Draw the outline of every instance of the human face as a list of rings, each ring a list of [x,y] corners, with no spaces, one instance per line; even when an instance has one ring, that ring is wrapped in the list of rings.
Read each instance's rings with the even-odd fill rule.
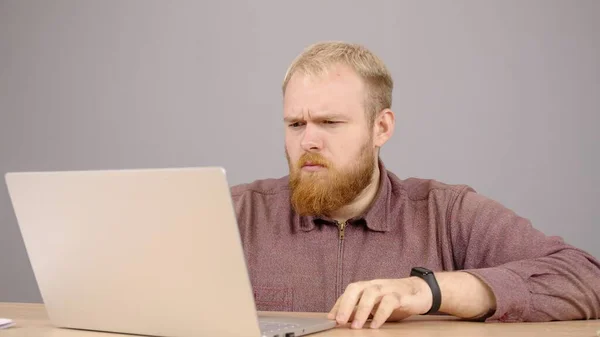
[[[303,215],[326,215],[352,202],[371,181],[376,163],[375,146],[373,142],[373,131],[368,122],[365,111],[365,88],[363,82],[357,74],[348,67],[339,65],[331,68],[325,75],[317,77],[298,73],[294,74],[288,83],[284,99],[284,110],[286,154],[290,171],[290,185],[292,192],[292,203],[297,212]]]

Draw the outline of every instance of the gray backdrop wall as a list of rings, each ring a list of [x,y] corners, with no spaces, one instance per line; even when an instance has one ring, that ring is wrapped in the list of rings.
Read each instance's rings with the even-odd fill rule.
[[[362,43],[384,58],[395,78],[394,109],[397,115],[397,132],[381,153],[389,169],[402,177],[434,178],[449,183],[466,183],[531,219],[536,227],[600,256],[598,211],[600,198],[600,137],[597,129],[600,124],[600,1],[293,1],[44,1],[0,0],[0,171],[97,169],[217,165],[225,166],[232,184],[288,174],[284,155],[280,85],[289,62],[308,44],[321,40],[343,40]],[[0,185],[0,301],[36,302],[41,300],[4,183]]]

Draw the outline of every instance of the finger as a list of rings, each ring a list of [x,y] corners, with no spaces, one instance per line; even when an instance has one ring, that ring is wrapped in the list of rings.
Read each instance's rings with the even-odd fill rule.
[[[369,315],[369,319],[372,319],[374,314],[376,311],[379,305],[379,302],[376,303],[376,304]],[[354,319],[356,313],[357,307],[355,307],[352,314],[350,316],[348,320],[348,322],[352,322]]]
[[[382,297],[379,307],[373,318],[372,323],[371,321],[370,327],[375,329],[380,327],[390,316],[396,308],[397,309],[400,305],[400,299],[398,293],[392,293],[386,295]]]
[[[354,318],[356,311],[356,306],[353,310],[353,311],[350,315],[347,321],[350,322],[351,322],[355,319]],[[341,324],[337,323],[337,320],[336,322],[337,326],[345,325],[346,324]]]
[[[373,285],[366,288],[363,292],[358,304],[356,313],[351,327],[355,329],[361,329],[369,316],[377,302],[379,302],[381,298],[382,294],[380,285]]]
[[[327,319],[335,319],[337,314],[338,310],[341,300],[342,296],[340,296],[336,301],[336,302],[330,311],[327,317],[329,318]]]
[[[357,310],[356,306],[353,310],[353,311],[350,315],[348,319],[348,323],[349,322],[353,321],[356,313],[356,308]]]
[[[365,286],[365,283],[351,283],[346,289],[344,293],[341,298],[336,317],[336,321],[340,324],[346,324],[348,321],[350,316],[355,308]]]
[[[374,315],[378,309],[381,302],[380,301],[376,303],[373,309],[370,314],[369,318],[372,319]]]

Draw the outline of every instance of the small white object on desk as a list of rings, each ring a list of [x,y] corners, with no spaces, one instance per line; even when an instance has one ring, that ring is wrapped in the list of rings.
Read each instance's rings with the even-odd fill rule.
[[[0,329],[3,329],[8,328],[14,325],[15,324],[12,320],[4,318],[0,318]]]

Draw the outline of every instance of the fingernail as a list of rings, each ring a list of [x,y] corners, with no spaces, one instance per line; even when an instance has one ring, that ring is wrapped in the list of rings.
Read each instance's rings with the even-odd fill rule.
[[[352,324],[352,328],[357,329],[359,328],[359,323],[358,321],[354,321]]]

